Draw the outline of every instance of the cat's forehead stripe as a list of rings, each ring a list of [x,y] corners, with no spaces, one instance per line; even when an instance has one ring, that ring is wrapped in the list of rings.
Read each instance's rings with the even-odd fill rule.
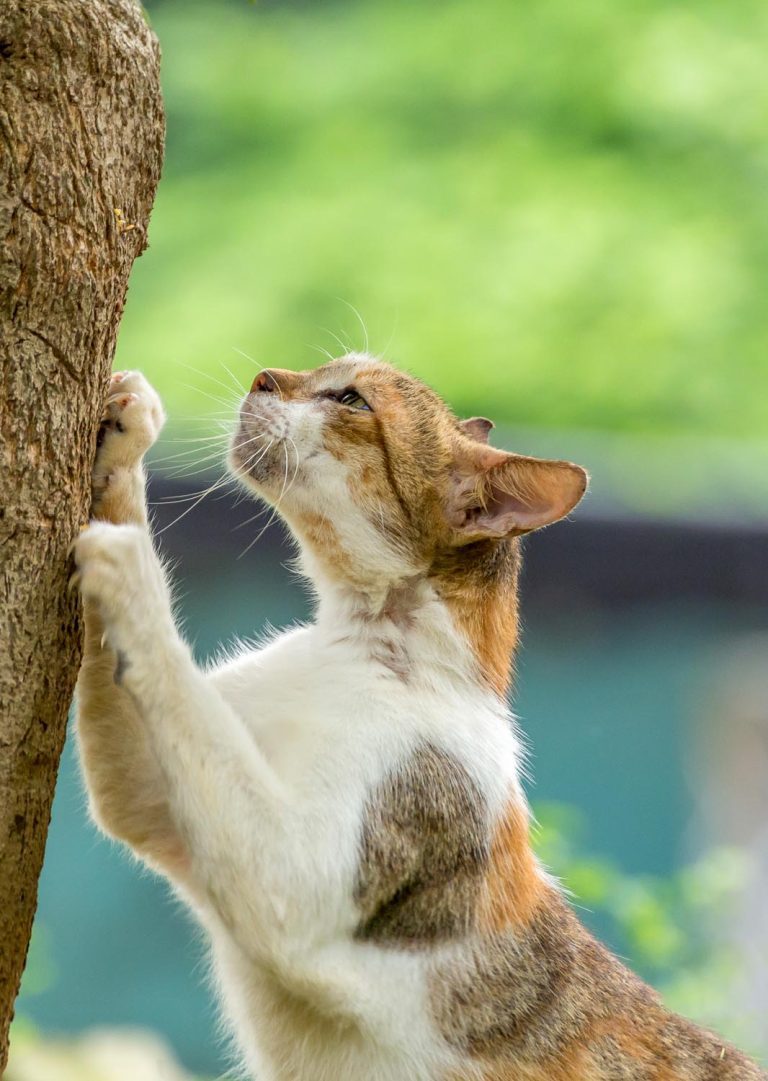
[[[312,381],[319,390],[334,389],[342,389],[355,379],[361,365],[346,361],[333,365],[332,369],[327,367],[314,372],[311,377]]]
[[[380,366],[373,358],[363,355],[355,355],[334,361],[312,372],[309,377],[315,389],[319,391],[328,390],[343,390],[352,383],[364,372],[377,370]]]

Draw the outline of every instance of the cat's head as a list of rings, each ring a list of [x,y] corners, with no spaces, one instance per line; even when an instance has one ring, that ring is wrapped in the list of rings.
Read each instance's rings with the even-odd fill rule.
[[[504,452],[487,444],[491,423],[481,418],[460,421],[432,390],[415,378],[367,355],[349,354],[311,371],[263,370],[243,402],[230,457],[231,467],[247,486],[276,507],[300,541],[309,573],[319,572],[353,588],[372,592],[430,570],[458,554],[470,561],[472,553],[549,524],[569,513],[581,499],[587,485],[586,471],[569,462],[541,460]]]

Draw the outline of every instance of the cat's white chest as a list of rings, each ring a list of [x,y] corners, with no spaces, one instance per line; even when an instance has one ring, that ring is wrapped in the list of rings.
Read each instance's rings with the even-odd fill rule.
[[[368,759],[408,741],[430,711],[423,689],[388,665],[389,652],[385,653],[383,662],[377,655],[377,643],[346,641],[343,636],[327,638],[310,628],[301,628],[278,639],[258,654],[245,657],[226,666],[213,676],[219,689],[243,719],[272,766],[287,784],[312,779],[322,761],[324,773],[335,756],[339,758],[339,768],[349,768],[347,780],[365,773],[360,756]]]

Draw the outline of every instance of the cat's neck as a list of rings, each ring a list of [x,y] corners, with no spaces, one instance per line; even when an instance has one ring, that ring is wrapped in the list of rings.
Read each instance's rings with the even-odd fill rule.
[[[501,697],[505,698],[509,691],[513,673],[513,665],[519,637],[518,590],[520,563],[519,539],[505,539],[481,542],[453,550],[434,564],[430,575],[435,589],[450,612],[454,623],[470,646],[484,680]]]
[[[519,560],[516,544],[505,543],[482,550],[459,550],[452,556],[439,561],[427,571],[392,582],[383,581],[360,588],[322,575],[314,580],[319,598],[316,623],[332,635],[371,643],[381,661],[405,679],[416,674],[415,667],[434,665],[462,673],[505,699],[509,689],[513,656],[518,639],[517,584]]]

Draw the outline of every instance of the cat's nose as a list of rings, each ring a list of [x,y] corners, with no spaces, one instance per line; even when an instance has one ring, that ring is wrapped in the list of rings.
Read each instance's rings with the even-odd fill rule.
[[[275,393],[279,392],[279,386],[273,374],[267,368],[258,374],[254,380],[251,388],[251,392]]]
[[[301,374],[287,369],[264,369],[255,379],[251,388],[251,393],[273,393],[284,399],[288,399],[301,383]]]

